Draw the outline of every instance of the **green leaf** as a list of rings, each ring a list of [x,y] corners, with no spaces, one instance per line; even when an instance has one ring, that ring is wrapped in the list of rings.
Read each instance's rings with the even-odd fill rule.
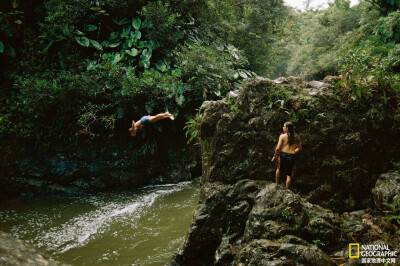
[[[141,21],[140,18],[133,18],[132,21],[132,26],[137,30],[139,29],[141,25]]]
[[[135,34],[136,39],[141,39],[141,35],[142,36],[140,31],[138,29],[137,31],[136,29]]]
[[[122,43],[119,42],[117,43],[113,43],[109,44],[109,47],[114,48],[120,45]]]
[[[91,70],[95,68],[97,66],[97,62],[95,61],[91,61],[87,66],[86,70],[87,68],[87,70]]]
[[[106,60],[112,56],[114,54],[110,53],[104,53],[102,56],[103,59]]]
[[[173,71],[172,69],[172,74],[176,76],[180,76],[181,74],[181,69],[174,69]]]
[[[126,26],[125,28],[124,26],[122,33],[121,32],[121,37],[127,37],[129,34],[131,30],[131,26]]]
[[[82,36],[83,36],[85,35],[86,34],[78,30],[76,30],[76,34]]]
[[[117,32],[113,32],[111,33],[109,38],[111,39],[115,39],[119,37],[119,33]]]
[[[151,58],[152,54],[152,50],[150,49],[144,49],[142,53],[143,55],[144,56],[148,58],[149,60]]]
[[[89,39],[85,37],[75,37],[75,38],[79,44],[83,46],[88,47],[90,43]]]
[[[3,42],[0,41],[0,53],[3,53],[4,51],[4,46]]]
[[[140,60],[140,65],[144,67],[145,69],[150,67],[150,63],[149,58],[148,58],[142,54],[140,57],[141,61]]]
[[[22,23],[22,21],[20,20],[15,20],[14,22],[19,25],[23,24]]]
[[[105,40],[101,43],[103,47],[109,47],[109,41],[107,40]]]
[[[165,72],[166,71],[166,67],[165,63],[161,60],[159,60],[159,61],[155,63],[156,68],[162,72]]]
[[[131,56],[134,57],[139,54],[139,51],[137,49],[133,48],[130,50],[125,50],[126,53]]]
[[[69,35],[73,32],[74,28],[73,26],[64,25],[62,28],[62,34],[65,36]]]
[[[55,41],[50,41],[48,45],[44,48],[42,52],[45,53],[46,53],[51,46],[54,42]]]
[[[135,40],[134,36],[131,36],[130,39],[127,40],[127,44],[129,48],[132,47],[133,43],[134,45]]]
[[[119,62],[124,58],[124,55],[121,56],[120,54],[116,54],[116,55],[113,60],[112,63],[114,65]]]
[[[90,41],[95,48],[100,51],[103,51],[102,45],[98,42],[94,40],[89,39],[91,40]]]
[[[91,24],[85,26],[85,28],[86,31],[94,31],[98,29],[98,26],[94,25],[89,25]]]

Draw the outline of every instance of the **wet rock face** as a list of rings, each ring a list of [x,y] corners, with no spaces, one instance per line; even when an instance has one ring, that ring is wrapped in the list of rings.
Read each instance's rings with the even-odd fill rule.
[[[14,150],[12,154],[5,155],[4,160],[8,158],[8,165],[2,164],[0,176],[0,193],[7,194],[73,194],[82,193],[88,190],[103,190],[113,188],[125,188],[157,183],[171,183],[190,180],[201,175],[201,170],[197,174],[192,172],[196,165],[196,156],[184,144],[174,143],[173,148],[166,145],[160,145],[157,150],[140,151],[128,145],[96,143],[70,147],[57,147],[44,151],[28,145]]]
[[[376,121],[370,121],[366,113],[370,108],[364,103],[356,103],[329,84],[322,82],[305,82],[298,78],[281,78],[275,81],[267,79],[256,79],[245,81],[240,89],[230,93],[224,100],[203,103],[204,115],[201,128],[201,135],[206,144],[208,164],[203,168],[203,179],[208,182],[221,182],[232,185],[239,180],[249,178],[255,180],[274,180],[275,164],[270,163],[284,122],[289,121],[294,122],[296,131],[302,139],[303,151],[298,155],[296,173],[293,184],[293,189],[306,196],[308,200],[340,212],[364,207],[371,202],[364,196],[374,187],[377,176],[388,168],[393,158],[400,160],[400,151],[394,147],[400,144],[396,136],[399,123],[394,120],[394,112],[398,112],[387,107]],[[374,129],[379,120],[386,132]],[[286,180],[282,177],[281,182]]]
[[[53,259],[43,255],[33,248],[26,245],[20,240],[16,239],[5,233],[0,231],[0,264],[3,265],[47,265],[51,266],[56,265],[68,265],[66,264],[62,264],[58,262]]]

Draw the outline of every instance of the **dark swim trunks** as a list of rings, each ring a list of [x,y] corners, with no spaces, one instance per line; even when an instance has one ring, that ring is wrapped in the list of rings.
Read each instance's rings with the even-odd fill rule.
[[[279,169],[281,174],[285,176],[289,176],[293,177],[295,169],[295,163],[296,155],[283,152],[281,152],[279,157],[278,164],[278,169]]]
[[[150,124],[149,117],[150,116],[143,116],[140,120],[140,121],[143,125],[147,125]]]

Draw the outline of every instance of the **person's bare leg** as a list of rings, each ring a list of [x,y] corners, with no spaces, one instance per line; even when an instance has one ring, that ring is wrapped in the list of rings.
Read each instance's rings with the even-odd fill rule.
[[[279,168],[277,168],[276,173],[276,183],[278,186],[280,178],[280,173]]]
[[[292,177],[288,175],[287,178],[286,183],[286,187],[288,190],[290,186],[292,181]]]
[[[174,120],[174,118],[168,111],[167,113],[163,113],[155,115],[156,116],[151,116],[149,117],[149,121],[152,123],[154,123],[158,121],[163,119],[170,118],[172,120]]]

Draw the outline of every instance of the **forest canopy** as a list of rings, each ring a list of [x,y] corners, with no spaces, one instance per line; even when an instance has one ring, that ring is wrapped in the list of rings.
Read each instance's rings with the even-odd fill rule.
[[[127,126],[132,118],[168,110],[183,121],[190,120],[203,101],[219,99],[240,85],[242,79],[260,76],[272,78],[291,75],[320,80],[329,75],[344,75],[351,72],[350,92],[354,100],[378,94],[384,98],[384,102],[398,97],[400,86],[400,0],[370,0],[353,7],[345,0],[336,0],[326,9],[301,11],[285,6],[282,0],[221,1],[217,0],[170,0],[166,1],[108,0],[32,1],[9,0],[0,2],[0,58],[1,62],[0,117],[0,139],[5,140],[14,138],[42,143],[62,141],[66,143],[74,142],[83,133],[96,137],[112,133],[121,138],[127,138]]]

